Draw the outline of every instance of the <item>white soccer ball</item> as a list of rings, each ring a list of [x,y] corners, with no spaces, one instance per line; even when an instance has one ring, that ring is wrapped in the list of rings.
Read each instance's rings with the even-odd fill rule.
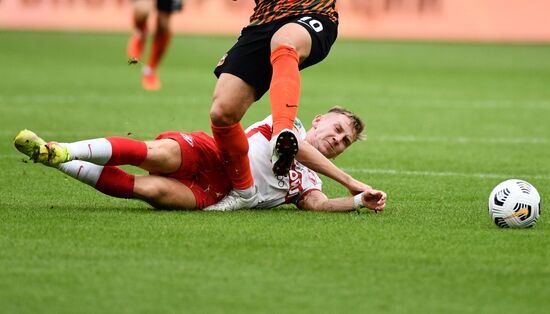
[[[502,228],[528,228],[534,226],[540,215],[540,196],[536,188],[527,182],[519,179],[511,179],[500,183],[493,189],[489,197],[488,204],[489,214],[496,225]]]

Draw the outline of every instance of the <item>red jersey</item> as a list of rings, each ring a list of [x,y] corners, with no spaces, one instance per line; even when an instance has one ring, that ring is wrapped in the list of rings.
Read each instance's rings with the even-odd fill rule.
[[[251,25],[259,25],[290,16],[313,14],[323,15],[327,17],[336,24],[338,21],[338,14],[336,10],[336,0],[255,0],[256,5],[254,9],[254,12],[250,19]]]

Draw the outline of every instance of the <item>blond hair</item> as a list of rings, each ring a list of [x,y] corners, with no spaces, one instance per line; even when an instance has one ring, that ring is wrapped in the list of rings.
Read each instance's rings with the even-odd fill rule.
[[[365,125],[363,121],[354,113],[342,107],[338,106],[335,106],[330,109],[329,109],[328,113],[335,113],[342,114],[349,118],[352,122],[353,126],[354,131],[355,129],[355,140],[353,141],[360,140],[366,140],[366,135],[361,134],[364,130]]]

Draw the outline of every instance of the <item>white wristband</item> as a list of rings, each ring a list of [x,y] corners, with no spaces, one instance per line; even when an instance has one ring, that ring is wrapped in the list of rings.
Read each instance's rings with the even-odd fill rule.
[[[361,193],[354,196],[354,208],[364,208],[362,201],[362,197],[364,193]]]

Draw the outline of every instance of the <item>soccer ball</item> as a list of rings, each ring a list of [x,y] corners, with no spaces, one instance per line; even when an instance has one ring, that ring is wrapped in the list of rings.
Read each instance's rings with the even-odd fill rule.
[[[534,226],[540,215],[540,196],[536,188],[527,182],[519,179],[511,179],[500,183],[493,189],[489,197],[488,204],[489,215],[496,225],[502,228],[528,228]]]

